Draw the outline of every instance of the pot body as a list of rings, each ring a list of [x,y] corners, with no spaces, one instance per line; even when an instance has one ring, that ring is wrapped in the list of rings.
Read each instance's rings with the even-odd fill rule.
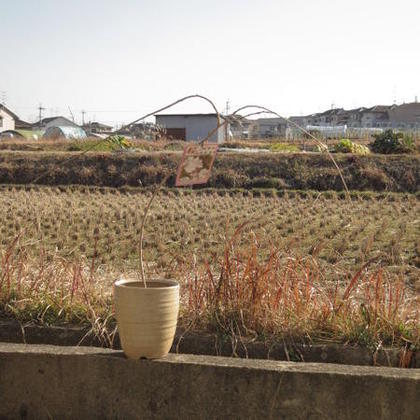
[[[126,280],[122,279],[115,282],[114,287],[114,300],[116,316],[122,348],[126,356],[131,359],[138,359],[143,357],[152,359],[162,357],[168,354],[174,339],[179,309],[179,284],[171,280],[148,281],[146,289],[141,281]]]

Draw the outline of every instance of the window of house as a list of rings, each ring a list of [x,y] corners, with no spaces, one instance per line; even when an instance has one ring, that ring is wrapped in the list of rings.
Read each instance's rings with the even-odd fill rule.
[[[0,116],[0,127],[3,127],[3,117]]]

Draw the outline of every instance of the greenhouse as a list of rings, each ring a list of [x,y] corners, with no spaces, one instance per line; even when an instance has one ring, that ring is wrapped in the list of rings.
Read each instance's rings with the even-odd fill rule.
[[[50,139],[83,139],[87,137],[85,132],[82,128],[78,127],[66,126],[55,126],[47,129],[44,133],[43,138]]]

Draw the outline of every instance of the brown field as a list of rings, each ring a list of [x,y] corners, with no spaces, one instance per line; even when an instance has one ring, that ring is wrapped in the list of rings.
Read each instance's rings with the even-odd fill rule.
[[[406,194],[352,194],[352,200],[344,200],[338,193],[299,192],[275,193],[268,191],[190,191],[166,190],[159,194],[150,213],[146,230],[145,255],[148,276],[157,275],[179,279],[183,289],[181,325],[230,334],[269,336],[281,334],[321,340],[350,341],[365,345],[392,344],[417,346],[419,338],[420,254],[420,201],[417,196]],[[82,187],[65,188],[4,186],[0,193],[1,243],[0,314],[26,321],[45,323],[91,323],[93,328],[107,334],[114,327],[110,294],[112,281],[121,273],[135,273],[138,267],[138,241],[142,210],[151,192],[136,190],[124,191]]]
[[[273,192],[203,191],[197,192],[174,190],[166,190],[159,195],[153,205],[148,220],[145,250],[149,260],[165,265],[166,260],[196,253],[202,259],[221,251],[226,238],[242,223],[247,223],[242,232],[256,237],[267,250],[274,246],[305,255],[314,253],[327,264],[349,268],[357,266],[373,258],[379,258],[381,265],[400,270],[414,279],[418,276],[420,265],[420,200],[414,195],[391,194],[387,196],[358,194],[350,202],[335,193],[289,192],[281,196]],[[31,247],[36,250],[40,244],[64,257],[92,256],[96,251],[100,264],[131,265],[137,258],[142,209],[151,193],[139,190],[123,193],[115,189],[79,188],[64,189],[44,187],[22,188],[9,187],[1,188],[0,218],[3,222],[0,228],[2,246],[7,245],[23,228],[25,238],[35,244]]]

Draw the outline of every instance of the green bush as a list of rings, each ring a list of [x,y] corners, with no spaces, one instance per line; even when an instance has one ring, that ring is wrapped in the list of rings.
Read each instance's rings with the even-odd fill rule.
[[[410,153],[415,150],[415,146],[413,138],[410,135],[399,132],[394,132],[391,128],[381,133],[374,135],[375,141],[370,145],[372,150],[376,153],[388,154],[405,153]]]
[[[351,140],[347,139],[343,139],[337,144],[336,144],[334,149],[336,152],[345,153],[352,153],[353,151],[353,143]]]
[[[129,140],[124,137],[125,136],[119,135],[111,135],[106,138],[105,141],[106,142],[114,146],[118,149],[127,149],[131,147],[132,146]]]
[[[68,146],[67,151],[83,151],[110,152],[120,150],[127,149],[131,147],[131,143],[124,136],[118,135],[108,136],[106,139],[97,139],[75,140],[71,141]]]
[[[335,145],[334,150],[335,152],[340,153],[347,153],[362,154],[362,155],[370,153],[370,151],[368,147],[355,143],[348,139],[342,139],[339,143]]]

